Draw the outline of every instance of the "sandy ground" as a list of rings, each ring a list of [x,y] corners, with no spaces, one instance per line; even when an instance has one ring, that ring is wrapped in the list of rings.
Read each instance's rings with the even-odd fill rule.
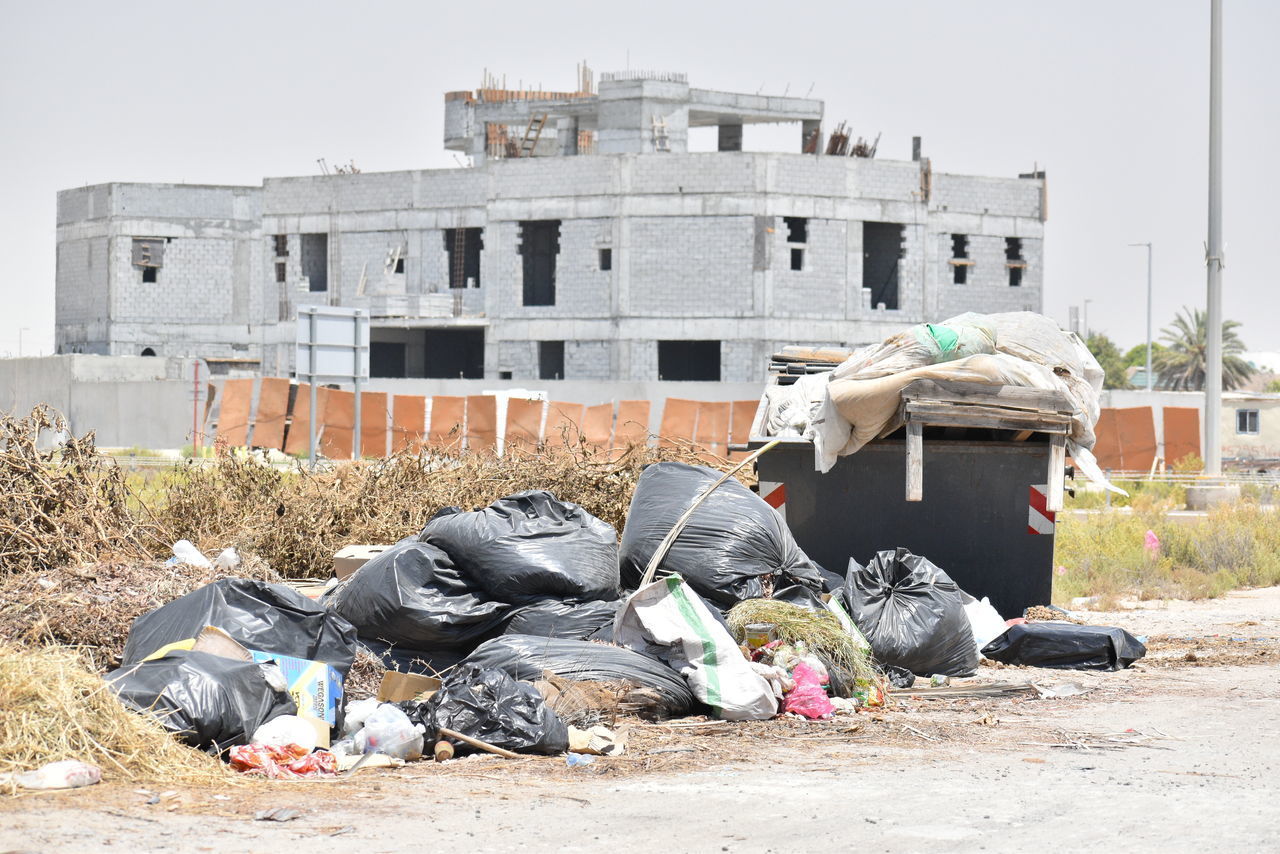
[[[676,727],[635,726],[626,755],[571,770],[560,756],[509,761],[489,757],[365,772],[335,783],[263,783],[176,791],[149,805],[156,788],[108,782],[93,788],[0,801],[0,851],[357,851],[445,850],[790,852],[799,850],[920,851],[998,851],[1110,849],[1129,851],[1280,850],[1280,670],[1280,587],[1194,603],[1153,603],[1131,611],[1084,614],[1088,622],[1116,624],[1151,638],[1149,656],[1135,668],[1111,674],[984,667],[980,681],[1031,680],[1043,685],[1079,684],[1089,691],[1066,699],[1038,699],[1023,695],[993,699],[901,700],[885,710],[819,723],[792,721]],[[286,823],[255,821],[255,812],[275,807],[297,809],[301,815]]]

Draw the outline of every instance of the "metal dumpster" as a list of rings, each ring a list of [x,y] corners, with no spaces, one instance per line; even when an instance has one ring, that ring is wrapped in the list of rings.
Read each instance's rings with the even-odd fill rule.
[[[786,439],[756,461],[761,496],[782,513],[801,548],[823,567],[843,574],[851,557],[865,564],[876,551],[901,546],[926,557],[945,570],[965,591],[978,598],[986,596],[1005,618],[1020,616],[1024,607],[1050,602],[1054,546],[1054,514],[1045,510],[1050,449],[1048,437],[1037,434],[1020,441],[951,439],[926,436],[923,446],[923,495],[920,501],[906,501],[904,487],[906,440],[893,436],[870,443],[855,454],[841,458],[826,475],[815,471],[813,445],[802,439]],[[771,439],[753,433],[750,446],[753,450]]]

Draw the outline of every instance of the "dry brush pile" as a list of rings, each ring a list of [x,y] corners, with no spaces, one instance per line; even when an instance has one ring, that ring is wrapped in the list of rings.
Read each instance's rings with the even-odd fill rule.
[[[97,667],[109,667],[117,658],[132,619],[219,577],[220,571],[163,565],[175,540],[189,539],[208,555],[233,545],[246,561],[236,574],[264,579],[328,577],[334,551],[350,543],[388,543],[416,533],[439,510],[452,505],[472,509],[525,489],[547,489],[622,530],[636,482],[645,464],[665,459],[700,462],[690,447],[634,447],[605,458],[586,445],[535,451],[514,450],[504,457],[429,451],[343,465],[313,474],[301,466],[282,471],[251,455],[222,453],[212,466],[180,465],[133,490],[115,463],[95,450],[92,435],[67,438],[67,424],[43,407],[25,418],[2,417],[0,429],[0,641],[66,644],[82,648]],[[55,448],[41,450],[37,439],[46,430],[65,437]]]

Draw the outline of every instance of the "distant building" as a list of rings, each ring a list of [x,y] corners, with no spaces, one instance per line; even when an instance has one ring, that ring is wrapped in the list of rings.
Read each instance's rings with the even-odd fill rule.
[[[871,342],[905,325],[967,311],[1041,310],[1045,189],[1044,173],[1008,178],[958,176],[935,171],[928,159],[893,161],[852,155],[842,130],[824,136],[822,101],[695,89],[676,74],[618,73],[565,94],[485,88],[445,96],[445,146],[473,159],[468,168],[267,178],[260,187],[112,183],[63,191],[58,195],[56,352],[201,357],[215,374],[290,374],[297,307],[316,303],[368,308],[372,315],[372,370],[377,377],[750,381],[763,379],[768,353],[783,344],[850,345]],[[796,153],[741,152],[744,125],[760,122],[799,124]],[[718,152],[689,153],[689,129],[716,126]]]

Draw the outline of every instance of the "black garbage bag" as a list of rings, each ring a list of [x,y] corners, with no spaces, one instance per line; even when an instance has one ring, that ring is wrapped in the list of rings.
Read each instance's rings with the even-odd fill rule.
[[[731,478],[716,489],[694,512],[661,563],[662,574],[678,573],[702,598],[729,608],[741,600],[764,597],[763,576],[780,575],[777,586],[799,584],[821,592],[824,580],[816,565],[805,555],[776,511],[739,482]],[[638,480],[623,533],[620,552],[622,584],[637,587],[657,547],[701,493],[721,478],[721,471],[675,462],[662,462],[648,466]]]
[[[502,670],[464,662],[446,676],[439,691],[408,714],[426,725],[428,733],[433,733],[444,727],[511,751],[550,754],[564,753],[569,747],[567,727],[546,703],[537,689],[531,683],[518,681]],[[471,750],[469,745],[458,743],[457,748]]]
[[[356,649],[356,630],[348,621],[286,585],[239,578],[225,578],[209,584],[137,618],[132,624],[122,656],[123,665],[135,664],[168,644],[196,637],[207,625],[221,629],[246,648],[268,653],[324,662],[332,666],[345,678],[352,664]]]
[[[1146,655],[1146,646],[1122,628],[1052,622],[1034,622],[1012,626],[982,649],[982,655],[989,659],[1009,664],[1049,668],[1116,671],[1125,668]]]
[[[507,619],[503,634],[518,634],[578,640],[586,639],[604,627],[611,628],[617,611],[622,605],[622,600],[596,600],[582,603],[548,599],[513,609]]]
[[[663,663],[642,654],[608,644],[522,635],[506,635],[483,643],[467,658],[466,662],[502,669],[516,679],[531,681],[540,679],[545,670],[564,678],[577,681],[628,682],[635,686],[651,689],[660,699],[662,715],[673,716],[688,714],[696,701],[681,675]]]
[[[823,592],[834,593],[842,589],[845,582],[845,576],[827,569],[821,565],[815,562],[816,567],[823,580]]]
[[[901,667],[923,676],[938,674],[960,677],[973,675],[978,665],[977,650],[958,586],[944,571],[923,557],[915,555],[903,548],[878,552],[865,568],[851,559],[843,593],[850,616],[871,645],[874,656],[881,665]]]
[[[176,734],[188,745],[217,754],[233,746],[247,743],[258,727],[280,715],[297,713],[296,704],[287,692],[274,690],[261,668],[274,666],[242,661],[203,652],[176,650],[159,658],[120,668],[106,675],[110,687],[127,707],[138,713],[153,715],[168,731]]]
[[[389,644],[426,649],[471,647],[500,626],[510,607],[492,600],[473,590],[461,579],[448,555],[438,548],[427,543],[409,542],[400,544],[378,554],[327,594],[323,600],[325,606],[354,625],[362,638],[374,638]]]
[[[784,601],[812,611],[829,614],[829,610],[818,594],[808,587],[797,585],[792,585],[775,591],[771,598],[777,601]]]
[[[502,498],[482,510],[438,515],[427,523],[418,539],[445,550],[467,582],[481,589],[493,599],[513,604],[527,604],[543,598],[581,601],[617,599],[619,595],[616,530],[578,505],[560,501],[548,491],[529,491]]]

